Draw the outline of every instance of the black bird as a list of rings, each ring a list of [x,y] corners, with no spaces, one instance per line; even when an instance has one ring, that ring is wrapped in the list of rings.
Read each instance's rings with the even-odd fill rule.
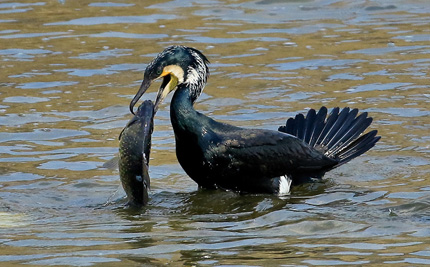
[[[364,153],[374,146],[380,138],[375,130],[362,134],[373,120],[364,113],[358,116],[358,109],[343,108],[339,113],[339,108],[333,109],[327,119],[327,110],[324,106],[317,112],[311,108],[306,117],[300,114],[288,120],[285,126],[281,126],[278,131],[240,128],[224,123],[218,122],[196,111],[192,105],[202,92],[209,75],[208,60],[201,52],[193,48],[182,46],[170,46],[157,56],[153,60],[146,68],[142,84],[130,104],[131,113],[135,104],[150,86],[153,81],[159,78],[163,79],[155,104],[155,111],[168,93],[176,89],[170,105],[170,115],[176,141],[176,154],[179,162],[188,175],[202,188],[219,188],[249,193],[289,194],[291,183],[295,184],[314,178],[321,178],[328,171],[339,166]]]

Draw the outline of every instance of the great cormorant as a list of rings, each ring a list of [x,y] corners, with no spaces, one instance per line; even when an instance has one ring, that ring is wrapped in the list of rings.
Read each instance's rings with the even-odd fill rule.
[[[208,60],[201,52],[193,48],[182,46],[170,46],[154,58],[145,70],[143,82],[130,104],[131,113],[136,103],[149,87],[153,81],[159,78],[163,79],[155,104],[155,112],[168,93],[176,89],[170,105],[170,115],[176,141],[176,154],[179,162],[185,171],[201,188],[219,188],[249,193],[289,194],[290,185],[314,178],[321,178],[328,171],[339,166],[364,153],[374,146],[380,138],[375,130],[362,134],[372,121],[372,117],[367,117],[367,112],[357,116],[359,110],[346,108],[340,110],[335,107],[327,118],[327,109],[323,106],[317,113],[312,108],[305,117],[300,114],[288,120],[285,126],[281,126],[278,131],[242,128],[216,121],[196,111],[192,105],[202,92],[209,75]]]

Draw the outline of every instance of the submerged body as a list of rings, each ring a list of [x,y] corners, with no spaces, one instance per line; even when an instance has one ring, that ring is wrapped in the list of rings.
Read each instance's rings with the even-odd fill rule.
[[[152,101],[147,100],[141,104],[136,114],[128,123],[120,134],[119,157],[119,165],[120,179],[123,187],[127,195],[128,203],[136,206],[148,204],[148,190],[150,186],[150,178],[148,173],[149,157],[151,146],[151,137],[153,129],[153,124],[154,106]]]
[[[180,46],[171,46],[161,53],[148,65],[141,87],[129,106],[131,110],[141,96],[155,79],[162,77],[163,82],[159,90],[155,106],[155,110],[169,92],[176,90],[171,102],[170,109],[171,122],[175,133],[177,159],[186,172],[199,186],[206,188],[220,188],[242,192],[284,194],[289,193],[291,183],[298,183],[314,178],[321,178],[328,171],[366,152],[379,140],[375,131],[362,135],[372,120],[366,113],[357,116],[358,110],[343,109],[340,113],[338,108],[334,109],[330,116],[326,119],[327,109],[323,107],[318,113],[311,109],[307,116],[299,115],[289,121],[277,131],[254,129],[246,129],[218,122],[196,111],[193,105],[203,89],[209,74],[206,57],[196,49]]]

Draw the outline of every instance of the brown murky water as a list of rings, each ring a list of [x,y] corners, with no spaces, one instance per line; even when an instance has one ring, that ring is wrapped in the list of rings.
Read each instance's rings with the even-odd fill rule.
[[[62,1],[0,1],[0,264],[103,266],[136,265],[140,264],[289,266],[340,265],[408,265],[430,264],[430,23],[430,4],[427,0],[389,1],[322,0],[292,1],[261,0],[253,1]],[[351,106],[369,112],[374,118],[373,128],[377,128],[383,137],[376,147],[365,155],[326,175],[325,182],[295,188],[289,198],[262,195],[241,196],[230,192],[214,191],[200,192],[177,163],[167,101],[157,113],[150,170],[152,187],[150,205],[142,210],[124,209],[124,193],[120,187],[118,172],[103,168],[102,164],[117,154],[119,133],[130,117],[127,105],[137,90],[146,64],[165,47],[172,44],[190,45],[202,50],[211,61],[211,77],[204,93],[196,105],[197,109],[213,118],[239,126],[276,129],[290,116],[309,108]],[[145,97],[154,99],[157,85]]]

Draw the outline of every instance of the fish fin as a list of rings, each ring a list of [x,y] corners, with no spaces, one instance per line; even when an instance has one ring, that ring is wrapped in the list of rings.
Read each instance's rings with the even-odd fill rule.
[[[143,204],[145,205],[147,204],[149,200],[149,196],[148,192],[150,189],[150,180],[148,171],[148,167],[146,164],[145,160],[145,156],[143,156],[142,173],[142,183],[143,191],[142,189],[143,195]]]
[[[142,167],[143,181],[148,189],[150,188],[150,184],[149,169],[148,161],[147,161],[144,152],[143,155],[143,162]]]
[[[119,156],[116,156],[114,157],[103,164],[102,167],[105,168],[112,170],[117,170],[119,167]]]

